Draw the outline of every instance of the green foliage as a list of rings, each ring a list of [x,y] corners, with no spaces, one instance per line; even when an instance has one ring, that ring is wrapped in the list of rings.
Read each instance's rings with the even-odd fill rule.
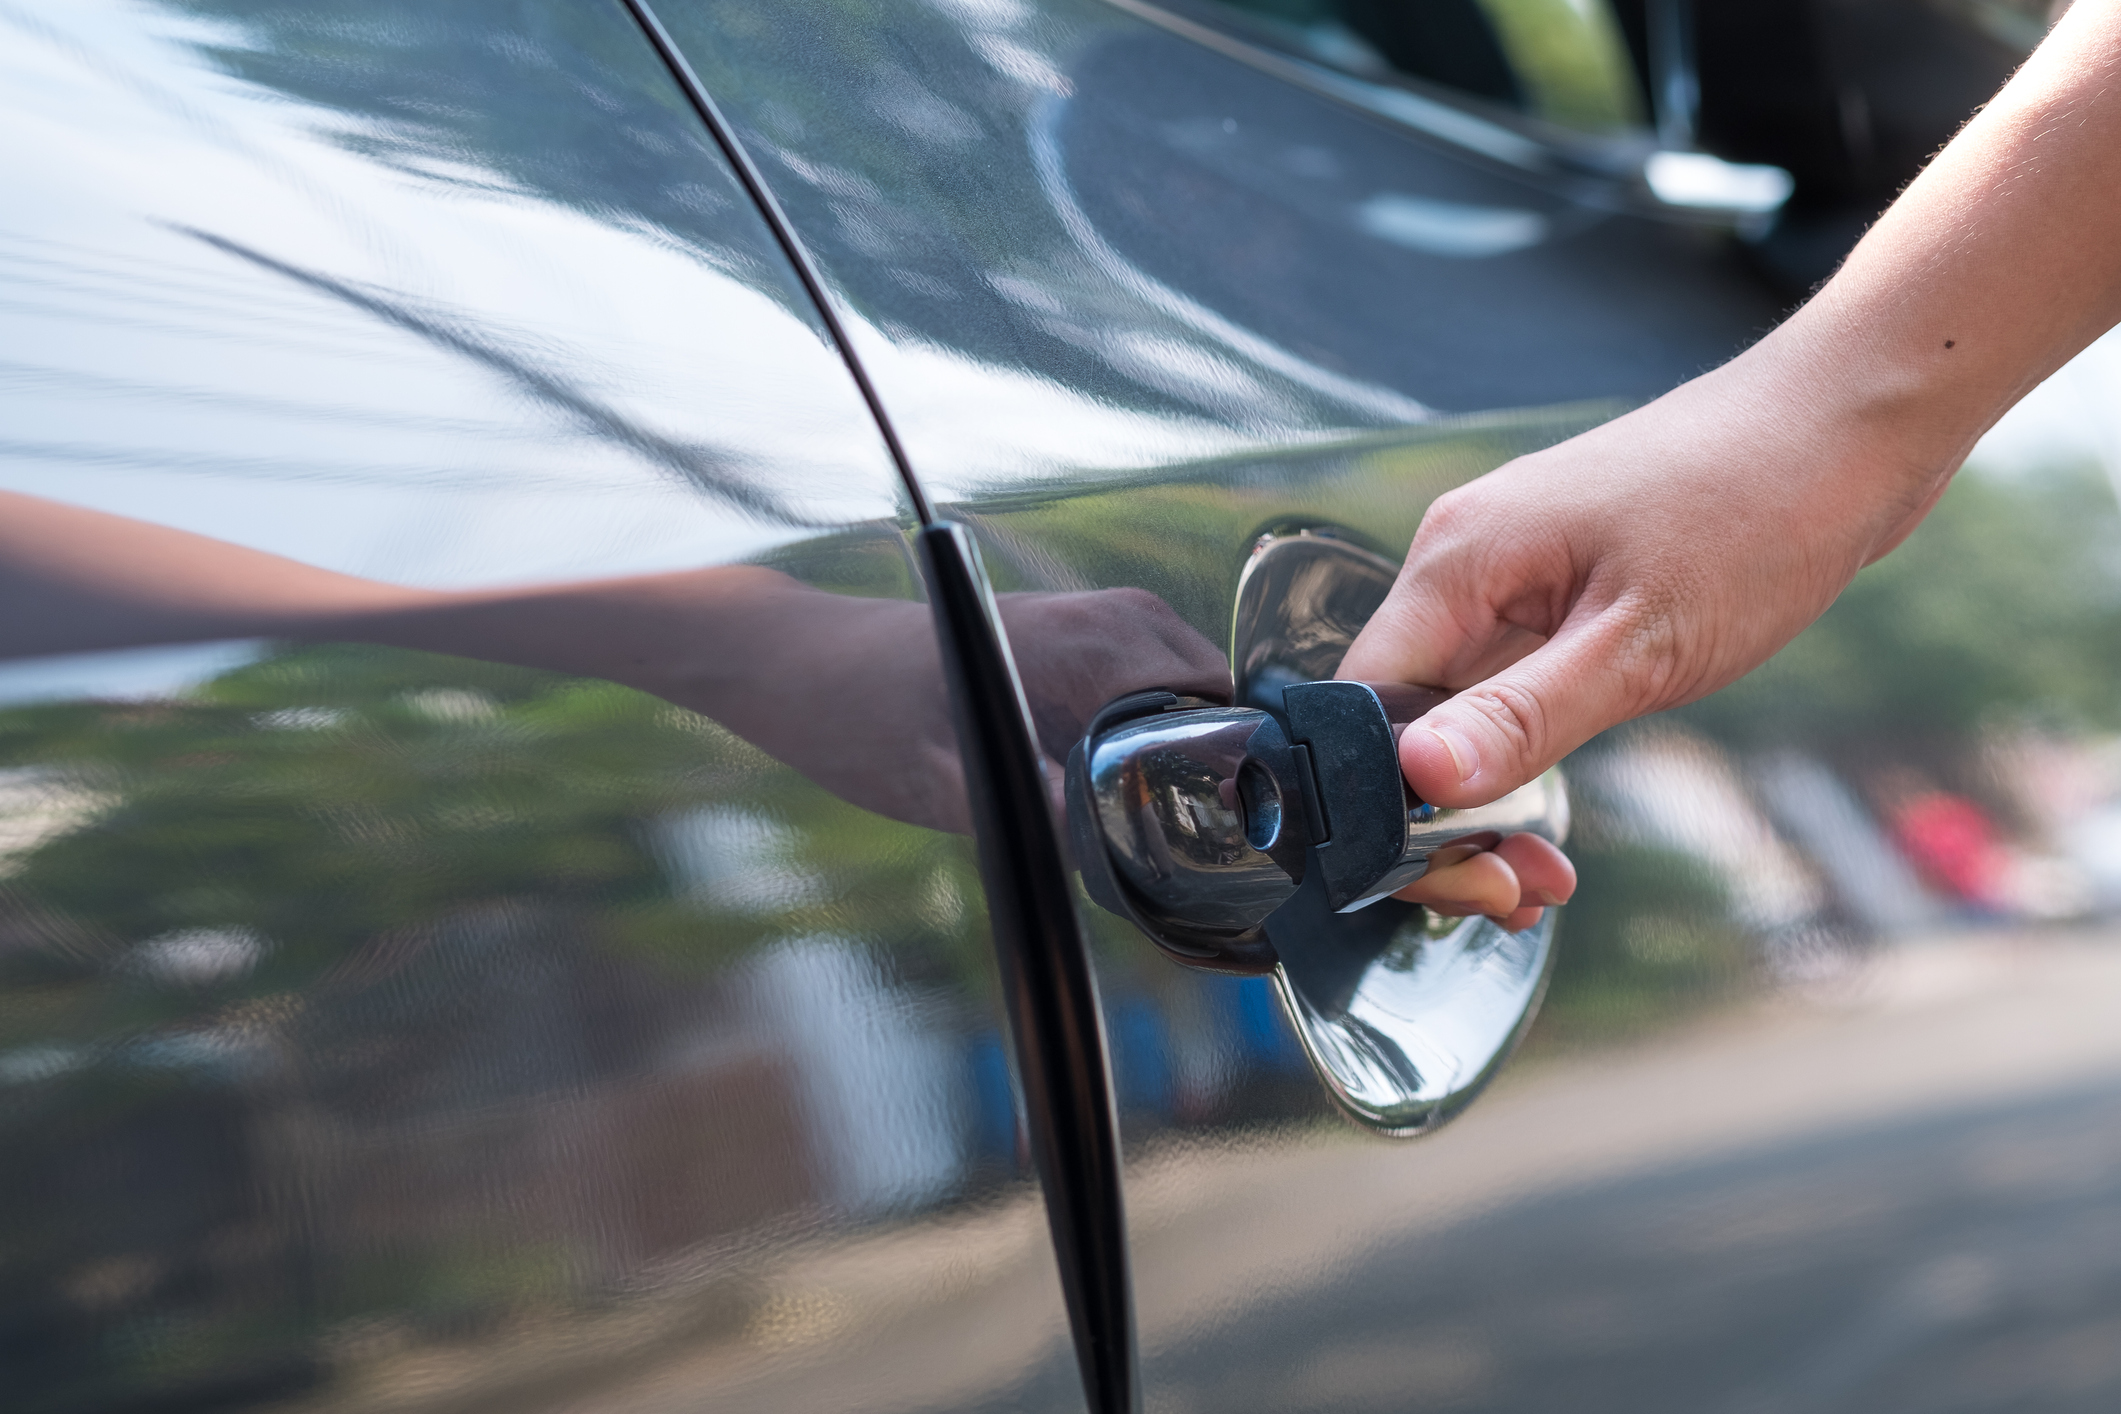
[[[243,929],[271,942],[267,957],[239,984],[246,995],[307,986],[392,934],[504,903],[573,918],[595,945],[693,974],[706,973],[775,938],[828,929],[855,935],[899,929],[949,941],[932,965],[973,979],[983,972],[961,900],[974,886],[960,842],[854,810],[700,717],[617,685],[409,651],[334,645],[291,650],[222,677],[191,699],[147,704],[73,703],[0,712],[0,762],[49,768],[106,803],[84,826],[39,844],[6,881],[18,902],[64,920],[78,947],[12,953],[9,980],[34,986],[97,973],[130,946],[189,928]],[[688,895],[658,848],[657,822],[707,804],[756,816],[781,856],[756,862],[831,885],[732,906]],[[210,988],[125,992],[148,1012],[224,998]]]
[[[1580,889],[1562,914],[1558,959],[1534,1036],[1548,1043],[1593,1040],[1639,1030],[1729,993],[1750,975],[1754,950],[1744,932],[1730,920],[1725,890],[1713,873],[1691,856],[1591,835],[1572,843],[1571,853],[1579,869]]]
[[[2112,553],[2121,542],[2121,515],[2104,480],[2082,468],[2012,483],[1963,473],[1905,545],[1864,571],[1818,622],[1748,678],[1684,711],[1683,718],[1734,747],[1797,745],[1834,757],[1855,750],[1891,752],[1897,744],[1918,740],[1963,739],[2003,717],[2035,715],[2070,725],[2121,726],[2121,586]]]
[[[117,1262],[150,1271],[104,1307],[39,1311],[55,1333],[31,1385],[87,1378],[162,1387],[247,1353],[299,1350],[321,1327],[373,1307],[444,1325],[474,1322],[568,1290],[565,1232],[534,1248],[465,1230],[438,1244],[388,1185],[391,1128],[484,1114],[507,1143],[520,1100],[626,1078],[712,1015],[720,977],[778,939],[825,935],[876,948],[903,978],[948,982],[955,997],[987,994],[991,975],[970,841],[875,817],[839,800],[703,718],[610,683],[402,650],[334,644],[282,651],[175,701],[71,703],[0,710],[0,762],[80,808],[0,862],[0,1055],[17,1068],[0,1091],[1,1289],[62,1292]],[[301,1237],[271,1227],[251,1196],[288,1182],[286,1146],[259,1137],[292,1123],[313,1153],[367,1156],[331,1179],[388,1206],[398,1242],[340,1251],[330,1225]],[[670,826],[704,809],[746,846],[725,880],[685,865]],[[171,969],[168,950],[187,939],[252,940],[241,966]],[[195,1249],[260,1253],[242,1275],[178,1286]],[[154,1165],[153,1202],[135,1188],[80,1187],[86,1177]],[[403,1163],[449,1165],[419,1142],[403,1145]]]

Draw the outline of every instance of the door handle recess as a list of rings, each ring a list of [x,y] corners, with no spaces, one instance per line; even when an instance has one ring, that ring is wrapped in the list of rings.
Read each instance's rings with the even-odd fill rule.
[[[1067,797],[1071,837],[1087,890],[1100,905],[1135,922],[1164,952],[1191,966],[1237,973],[1268,973],[1280,962],[1267,922],[1312,877],[1326,910],[1351,914],[1420,879],[1436,851],[1454,845],[1492,846],[1508,833],[1531,832],[1560,844],[1568,827],[1568,799],[1553,771],[1492,804],[1458,811],[1424,803],[1406,787],[1398,762],[1398,733],[1449,694],[1401,685],[1328,680],[1293,683],[1279,689],[1280,707],[1222,706],[1168,692],[1142,692],[1111,703],[1095,717],[1067,763]]]

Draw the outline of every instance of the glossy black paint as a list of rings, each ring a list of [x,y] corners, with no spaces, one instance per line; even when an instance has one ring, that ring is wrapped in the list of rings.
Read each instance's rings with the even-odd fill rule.
[[[763,213],[835,343],[878,426],[921,521],[922,559],[967,772],[967,787],[1029,1129],[1087,1399],[1094,1411],[1128,1414],[1141,1406],[1110,1066],[1093,984],[1069,897],[1069,871],[1047,813],[1031,717],[971,542],[955,526],[935,524],[900,440],[805,250],[752,163],[646,0],[625,1]]]
[[[1065,1308],[1025,1182],[943,665],[909,538],[918,517],[820,311],[684,91],[619,4],[279,5],[230,2],[8,16],[7,368],[0,515],[36,496],[82,515],[38,549],[72,544],[85,581],[6,566],[0,922],[0,1403],[38,1413],[318,1402],[531,1404],[639,1383],[672,1354],[725,1352],[685,1389],[721,1408],[833,1406],[832,1343],[952,1284],[932,1269],[851,1304],[840,1270],[878,1224],[990,1203],[980,1303],[903,1382],[963,1379],[965,1334],[1001,1369],[1069,1343]],[[203,583],[235,584],[228,614],[161,618]]]
[[[891,421],[859,359],[855,357],[835,309],[825,291],[811,259],[741,144],[733,137],[728,126],[682,53],[676,47],[648,0],[622,0],[711,134],[745,191],[773,231],[776,242],[832,338],[888,450],[919,519],[925,524],[933,519]]]
[[[659,13],[713,90],[859,329],[854,334],[930,494],[942,502],[1025,475],[1091,471],[1119,434],[1054,439],[1028,403],[1017,427],[991,429],[970,388],[927,372],[932,349],[1025,374],[1117,413],[1148,413],[1171,425],[1163,441],[1134,440],[1164,458],[1180,426],[1203,454],[1286,437],[1404,424],[1442,413],[1652,394],[1725,358],[1774,321],[1780,301],[1744,278],[1729,250],[1707,233],[1617,216],[1301,90],[1094,0],[862,18],[807,3],[755,8],[745,0],[665,1]],[[1391,213],[1409,209],[1521,231],[1487,254],[1461,254],[1428,225],[1393,226]]]
[[[1740,160],[1776,163],[1790,171],[1798,183],[1790,207],[1753,253],[1766,276],[1798,296],[1828,276],[1867,226],[1924,164],[2009,77],[2040,30],[2026,17],[2017,45],[1984,28],[1972,7],[1929,5],[1906,0],[1842,0],[1838,3],[1763,3],[1759,0],[1697,0],[1692,5],[1701,94],[1700,139],[1708,149]]]

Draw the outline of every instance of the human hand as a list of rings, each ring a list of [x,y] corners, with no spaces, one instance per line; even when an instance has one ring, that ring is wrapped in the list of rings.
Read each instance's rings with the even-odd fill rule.
[[[1576,869],[1560,850],[1540,836],[1522,833],[1508,836],[1490,851],[1472,845],[1450,846],[1433,856],[1424,877],[1393,895],[1397,899],[1424,904],[1433,913],[1457,917],[1479,914],[1492,918],[1508,931],[1521,931],[1539,922],[1545,906],[1566,903],[1576,889]]]
[[[1515,460],[1431,505],[1390,596],[1347,653],[1340,676],[1456,689],[1400,737],[1400,764],[1421,798],[1448,808],[1487,803],[1530,780],[1593,735],[1631,717],[1696,700],[1757,666],[1818,616],[1863,565],[1897,544],[1936,500],[1958,458],[1932,438],[1910,435],[1889,413],[1849,399],[1803,357],[1801,342],[1772,342],[1642,408],[1559,445]]]
[[[1500,797],[1606,726],[1704,696],[1758,665],[1817,617],[1863,565],[1887,552],[1919,522],[1980,435],[2033,386],[2121,318],[2121,84],[2121,5],[2072,5],[2037,52],[1875,223],[1832,280],[1797,313],[1740,357],[1612,423],[1503,467],[1432,505],[1390,598],[1348,653],[1343,675],[1463,689],[1400,740],[1405,775],[1425,799],[1457,807]]]

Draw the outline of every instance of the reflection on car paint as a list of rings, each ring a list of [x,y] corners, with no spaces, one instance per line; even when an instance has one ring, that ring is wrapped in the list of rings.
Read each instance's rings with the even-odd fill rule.
[[[95,1409],[116,1401],[321,1401],[398,1408],[578,1381],[624,1388],[630,1363],[665,1349],[742,1357],[753,1398],[801,1401],[823,1350],[963,1281],[919,1266],[882,1306],[833,1272],[863,1224],[923,1219],[916,1255],[1002,1225],[984,1276],[989,1382],[1012,1379],[1066,1340],[1023,1156],[936,651],[902,536],[907,516],[874,431],[766,235],[621,14],[575,13],[543,36],[483,10],[404,23],[387,4],[350,8],[347,48],[319,58],[311,12],[191,5],[141,13],[89,8],[9,49],[23,82],[105,181],[20,147],[16,210],[5,513],[46,526],[36,563],[0,569],[49,611],[10,619],[0,642],[7,1098],[9,1207],[42,1234],[1,1267],[10,1365],[27,1408]],[[1004,593],[1003,622],[1043,651],[1024,675],[1042,737],[1065,749],[1100,702],[1150,676],[1228,693],[1224,655],[1149,594],[1081,591]],[[1248,1077],[1299,1074],[1270,996],[1231,988],[1181,1017],[1137,992],[1119,1073],[1130,1124],[1207,1123],[1259,1104]],[[631,117],[616,153],[574,94]],[[914,1392],[965,1374],[948,1363],[909,1374]],[[517,115],[431,100],[441,85]],[[736,1396],[716,1373],[689,1382],[694,1397]]]
[[[768,1381],[798,1379],[818,1340],[873,1327],[875,1304],[805,1295],[787,1274],[867,1223],[983,1196],[1009,1214],[1026,1208],[973,869],[932,636],[903,536],[905,508],[872,426],[769,238],[622,10],[557,6],[287,8],[82,6],[9,26],[10,168],[7,410],[0,515],[44,528],[0,574],[38,610],[7,619],[0,719],[0,1184],[10,1232],[0,1264],[0,1338],[13,1408],[67,1410],[299,1400],[393,1409],[613,1381],[673,1339],[762,1361]],[[1020,1362],[1065,1337],[1043,1245],[1002,1244],[995,1317]]]
[[[769,16],[743,0],[666,0],[656,8],[730,116],[858,328],[856,339],[930,491],[940,503],[1062,477],[1106,477],[1233,450],[1421,421],[1430,414],[1654,393],[1733,350],[1774,317],[1773,305],[1731,278],[1726,258],[1696,234],[1648,227],[1396,133],[1167,33],[1120,9],[1088,1],[904,11],[886,33],[824,7],[776,5]],[[1479,261],[1415,250],[1362,228],[1363,205],[1381,195],[1541,217],[1553,238]],[[823,55],[860,80],[828,96],[805,81]],[[946,109],[960,121],[928,126],[906,115]]]

